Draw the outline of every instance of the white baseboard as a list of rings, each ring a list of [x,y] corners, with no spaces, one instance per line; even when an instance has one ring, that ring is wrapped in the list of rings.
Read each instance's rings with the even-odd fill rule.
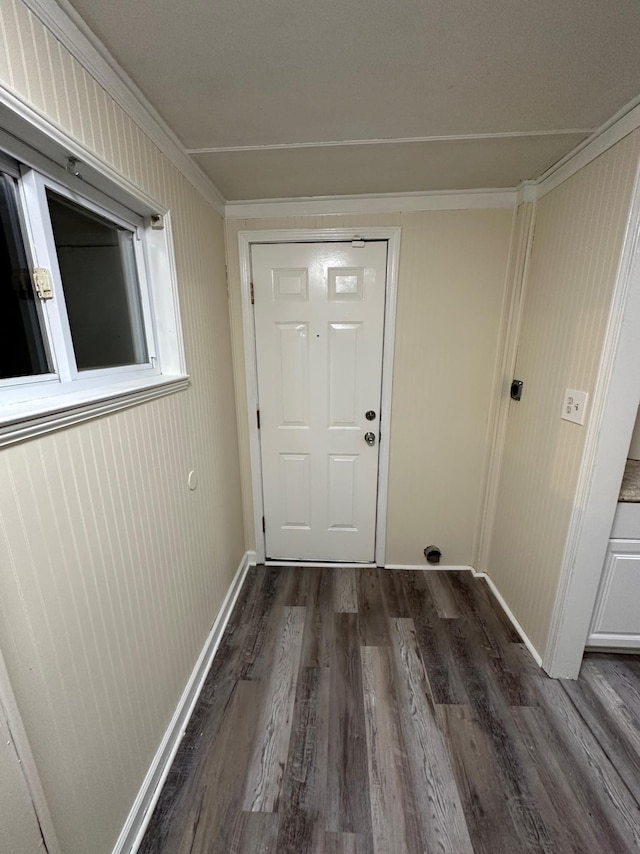
[[[487,574],[483,572],[474,573],[476,577],[485,579],[491,591],[507,616],[518,634],[519,634],[523,642],[538,665],[542,668],[542,657],[538,652],[502,596],[495,584]]]
[[[335,569],[362,568],[376,568],[377,564],[373,563],[359,562],[350,563],[346,562],[329,562],[297,561],[275,560],[266,560],[265,566],[297,567],[302,569],[309,568],[331,568]],[[382,568],[389,570],[410,570],[433,571],[461,571],[461,570],[474,572],[473,567],[464,565],[463,566],[447,565],[405,565],[385,564]]]
[[[351,563],[343,562],[299,561],[294,561],[274,559],[266,559],[265,565],[271,567],[296,567],[301,569],[312,568],[326,568],[335,569],[358,568],[371,568],[376,566],[376,563],[358,562]]]
[[[113,854],[135,854],[141,842],[196,703],[241,589],[251,563],[250,552],[246,552],[242,559],[205,643],[167,729],[136,798],[123,828],[113,850]]]
[[[626,648],[629,652],[637,654],[640,644],[640,634],[619,634],[596,632],[590,634],[587,639],[586,646],[586,650],[590,650],[594,648],[601,650],[606,649],[611,650],[622,651]]]
[[[385,564],[384,568],[388,570],[405,570],[436,571],[468,571],[475,572],[474,567],[467,565],[436,565],[426,563],[428,564],[412,565],[407,565]]]
[[[257,561],[257,555],[256,551],[247,551],[245,554],[245,558],[249,566],[256,566],[258,562]]]

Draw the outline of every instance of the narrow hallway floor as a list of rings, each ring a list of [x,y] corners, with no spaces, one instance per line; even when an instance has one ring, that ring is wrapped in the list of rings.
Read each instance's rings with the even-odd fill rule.
[[[615,854],[640,850],[640,658],[590,655],[578,683],[552,681],[538,668],[483,581],[465,572],[256,567],[251,568],[139,851],[188,854],[490,854],[533,852]]]

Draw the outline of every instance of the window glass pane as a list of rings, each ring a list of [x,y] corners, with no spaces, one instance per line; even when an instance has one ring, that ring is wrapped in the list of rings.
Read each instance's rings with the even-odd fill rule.
[[[49,191],[47,196],[77,367],[82,370],[141,364],[148,361],[142,316],[139,287],[133,242],[133,233]]]
[[[50,372],[40,326],[39,317],[21,232],[16,201],[15,180],[10,176],[0,172],[0,379],[32,376]]]

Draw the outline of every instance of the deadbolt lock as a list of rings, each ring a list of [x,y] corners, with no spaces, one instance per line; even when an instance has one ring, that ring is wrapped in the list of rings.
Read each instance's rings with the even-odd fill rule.
[[[375,420],[376,416],[376,412],[372,410],[370,410],[366,412],[365,417],[368,421],[371,421]]]

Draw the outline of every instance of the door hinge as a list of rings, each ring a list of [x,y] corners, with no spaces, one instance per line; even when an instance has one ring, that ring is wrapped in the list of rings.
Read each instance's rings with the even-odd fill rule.
[[[254,285],[252,281],[250,284],[250,288],[251,304],[254,305],[254,299],[255,301],[254,292]]]
[[[260,429],[261,424],[260,419],[260,410],[258,409],[256,413],[257,415],[257,427],[259,431]]]
[[[266,529],[265,518],[263,515],[262,520],[262,529],[263,533],[266,533]]]
[[[38,297],[42,300],[53,299],[53,290],[49,271],[45,268],[36,267],[33,271],[34,284]]]

